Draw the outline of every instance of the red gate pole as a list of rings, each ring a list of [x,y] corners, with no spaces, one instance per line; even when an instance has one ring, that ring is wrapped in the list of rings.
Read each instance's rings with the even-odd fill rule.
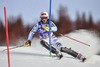
[[[56,33],[59,34],[62,36],[70,39],[80,43],[90,47],[90,45],[78,40],[73,38],[60,33]]]
[[[10,56],[9,45],[9,41],[8,28],[8,24],[6,12],[6,7],[4,7],[4,17],[5,25],[6,37],[6,43],[7,49],[8,61],[8,67],[10,67]]]

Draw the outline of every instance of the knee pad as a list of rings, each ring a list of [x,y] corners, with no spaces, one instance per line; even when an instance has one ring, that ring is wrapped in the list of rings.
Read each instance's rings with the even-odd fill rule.
[[[62,44],[58,42],[54,45],[58,50],[61,50]]]
[[[56,46],[58,46],[58,47],[62,46],[62,44],[58,42],[57,41]]]

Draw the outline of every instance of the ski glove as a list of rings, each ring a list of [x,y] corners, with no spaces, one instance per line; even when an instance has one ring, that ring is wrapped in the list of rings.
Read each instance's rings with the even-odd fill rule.
[[[24,45],[24,46],[28,47],[31,46],[31,41],[29,40],[27,40]]]
[[[44,26],[43,29],[47,31],[49,31],[49,27],[48,26]]]

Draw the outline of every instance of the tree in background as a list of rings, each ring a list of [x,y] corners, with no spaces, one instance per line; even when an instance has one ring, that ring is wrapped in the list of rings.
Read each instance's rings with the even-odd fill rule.
[[[96,25],[96,29],[99,34],[100,34],[100,21],[98,21]]]
[[[5,43],[5,29],[3,25],[3,23],[0,19],[0,47],[4,41]]]
[[[58,33],[59,32],[63,34],[68,33],[72,31],[72,25],[70,24],[72,24],[69,17],[67,8],[62,6],[60,6],[60,8],[58,12],[59,18],[57,22],[58,29]]]
[[[93,21],[92,14],[90,13],[88,22],[87,26],[89,27],[86,29],[91,30],[95,30],[95,24],[94,23],[96,22]]]
[[[77,29],[75,30],[82,29],[82,22],[81,18],[79,14],[79,12],[76,13],[77,18],[74,23],[75,27],[74,25],[74,30]]]

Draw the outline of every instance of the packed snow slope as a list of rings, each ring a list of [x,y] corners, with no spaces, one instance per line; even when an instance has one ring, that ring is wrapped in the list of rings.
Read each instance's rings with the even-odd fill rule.
[[[56,67],[54,66],[59,67],[99,67],[100,65],[100,57],[99,55],[95,55],[99,52],[100,48],[100,45],[98,44],[100,44],[98,36],[93,32],[91,31],[82,30],[78,30],[68,34],[65,35],[68,36],[72,38],[76,39],[82,42],[86,43],[90,45],[90,47],[75,41],[65,37],[59,37],[59,39],[63,46],[65,46],[69,48],[71,47],[74,50],[78,52],[83,54],[83,55],[87,57],[87,61],[83,63],[79,60],[78,60],[67,54],[63,53],[64,57],[60,60],[57,59],[53,53],[52,56],[53,57],[50,57],[49,52],[50,51],[48,51],[43,47],[40,45],[39,40],[40,39],[34,38],[32,42],[32,46],[30,47],[22,47],[14,49],[11,49],[10,52],[10,59],[11,67]],[[0,67],[8,67],[7,64],[8,66],[7,61],[7,53],[6,51],[2,52],[3,49],[7,49],[5,48],[7,47],[4,46],[0,47]],[[25,41],[24,40],[20,40],[20,43],[19,41],[18,45],[22,45]]]

